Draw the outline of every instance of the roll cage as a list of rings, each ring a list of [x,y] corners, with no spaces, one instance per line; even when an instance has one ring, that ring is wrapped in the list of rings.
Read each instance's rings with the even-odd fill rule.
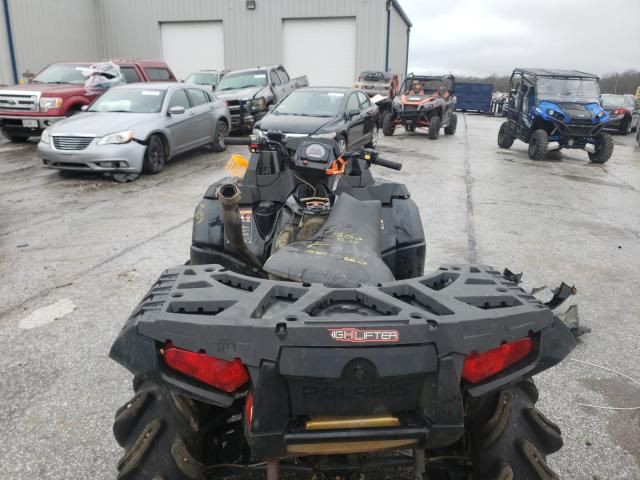
[[[414,75],[413,73],[408,75],[402,83],[401,92],[402,94],[409,92],[414,82],[419,82],[423,83],[430,82],[441,82],[444,88],[444,91],[448,91],[452,96],[455,91],[455,77],[452,75],[439,76],[421,75]],[[436,92],[436,90],[431,88],[425,88],[425,96]]]
[[[517,95],[522,93],[524,97],[529,96],[525,94],[532,88],[534,101],[536,102],[539,100],[537,84],[539,78],[563,79],[574,80],[594,80],[599,82],[599,77],[596,75],[579,71],[552,69],[527,69],[517,68],[512,73],[510,80],[509,102],[512,102]]]

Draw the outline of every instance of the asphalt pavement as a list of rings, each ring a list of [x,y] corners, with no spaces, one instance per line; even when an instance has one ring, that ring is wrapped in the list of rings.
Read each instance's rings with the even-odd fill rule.
[[[109,347],[129,313],[164,268],[183,263],[188,257],[193,211],[207,186],[224,175],[223,167],[231,152],[243,150],[239,146],[217,155],[205,149],[174,159],[161,174],[122,184],[93,175],[68,176],[40,168],[33,143],[21,145],[0,141],[0,446],[0,478],[12,480],[41,479],[115,479],[115,465],[121,453],[110,432],[115,409],[130,397],[130,374],[107,358]],[[376,175],[405,182],[421,209],[427,238],[427,271],[446,263],[477,262],[524,273],[524,288],[557,286],[562,281],[576,285],[578,293],[570,302],[578,304],[582,323],[593,330],[562,365],[535,377],[541,392],[540,409],[563,428],[565,447],[548,460],[564,480],[640,479],[640,301],[640,150],[632,137],[617,136],[613,159],[603,166],[590,164],[584,151],[562,151],[539,163],[528,159],[525,145],[517,141],[510,150],[500,150],[495,142],[501,119],[460,113],[457,135],[430,141],[423,132],[406,133],[400,128],[394,137],[380,137],[380,155],[405,164],[400,173],[374,166]],[[538,294],[546,299],[552,296],[548,288]]]

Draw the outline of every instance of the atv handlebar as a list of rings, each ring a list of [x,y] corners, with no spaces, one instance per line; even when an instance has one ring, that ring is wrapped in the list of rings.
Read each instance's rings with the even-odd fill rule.
[[[402,166],[402,164],[398,162],[393,161],[384,159],[380,157],[378,157],[374,164],[384,167],[399,171],[401,170]]]
[[[229,137],[225,138],[225,144],[228,145],[244,145],[248,146],[252,143],[250,137]]]
[[[359,158],[371,164],[380,166],[398,171],[400,171],[402,167],[401,163],[385,159],[379,156],[377,151],[370,149],[363,149],[356,152],[346,152],[341,156],[346,160],[353,158]],[[253,136],[251,137],[229,137],[224,140],[227,145],[245,145],[247,146],[259,144],[270,144],[274,146],[279,147],[285,152],[287,152],[286,148],[281,143],[277,141],[266,138],[257,138]]]
[[[395,170],[400,171],[402,167],[401,163],[389,160],[384,159],[379,156],[378,152],[372,149],[364,149],[354,155],[371,164],[377,165]]]

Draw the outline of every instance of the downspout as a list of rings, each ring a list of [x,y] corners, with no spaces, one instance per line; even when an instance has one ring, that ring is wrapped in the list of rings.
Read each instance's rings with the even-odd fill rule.
[[[14,83],[18,84],[19,81],[17,65],[14,46],[9,9],[8,0],[3,0],[3,4],[8,44],[12,71]]]
[[[386,42],[385,65],[385,72],[389,71],[389,65],[390,43],[390,38],[391,16],[391,0],[387,0],[386,6],[387,14]]]
[[[409,51],[410,40],[410,36],[411,28],[407,26],[407,40],[406,51],[405,70],[404,75],[406,78],[408,71]]]

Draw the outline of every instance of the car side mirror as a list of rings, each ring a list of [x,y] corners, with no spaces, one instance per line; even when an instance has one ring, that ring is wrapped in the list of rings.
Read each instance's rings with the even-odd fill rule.
[[[173,106],[168,110],[168,114],[171,115],[180,115],[184,114],[186,110],[185,109],[183,106]]]
[[[212,92],[213,91],[217,90],[216,89],[216,85],[211,85]]]
[[[88,109],[88,105],[84,105],[82,106],[81,106],[80,110],[84,112],[85,111]]]
[[[270,112],[276,107],[272,104],[271,104],[267,106],[267,110]]]

